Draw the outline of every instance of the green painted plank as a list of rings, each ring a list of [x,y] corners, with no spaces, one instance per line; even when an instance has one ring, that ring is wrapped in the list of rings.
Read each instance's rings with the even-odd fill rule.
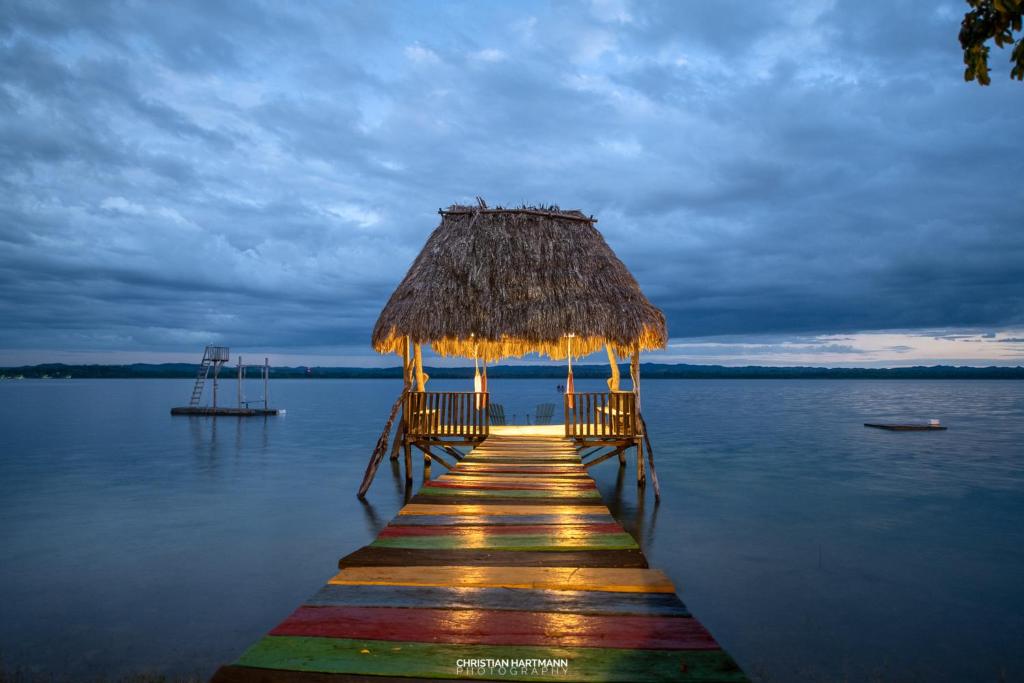
[[[670,593],[612,593],[597,591],[564,591],[494,588],[480,588],[361,585],[360,586],[327,584],[303,603],[308,606],[372,606],[418,608],[443,608],[448,609],[553,612],[559,613],[620,615],[624,614],[687,617],[691,614],[677,596]]]
[[[605,681],[627,683],[652,683],[666,681],[740,682],[748,680],[722,650],[700,651],[676,650],[639,650],[592,648],[411,643],[314,637],[268,636],[259,641],[245,652],[236,665],[283,670],[431,678],[464,678],[492,680],[545,681]],[[458,668],[460,660],[520,660],[525,659],[548,660],[568,659],[566,672],[534,669]]]

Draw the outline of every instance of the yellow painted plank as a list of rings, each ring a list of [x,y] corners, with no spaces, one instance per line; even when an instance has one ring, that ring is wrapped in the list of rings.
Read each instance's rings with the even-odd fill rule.
[[[399,515],[535,515],[539,514],[556,515],[610,514],[608,507],[597,505],[532,505],[526,504],[518,505],[440,504],[418,503],[410,503],[400,510]]]
[[[586,591],[672,593],[676,588],[662,571],[651,569],[616,568],[528,567],[435,566],[420,566],[410,567],[398,566],[394,567],[351,567],[343,569],[328,582],[332,584],[351,585],[450,586],[467,587],[490,587],[543,590],[582,590]]]

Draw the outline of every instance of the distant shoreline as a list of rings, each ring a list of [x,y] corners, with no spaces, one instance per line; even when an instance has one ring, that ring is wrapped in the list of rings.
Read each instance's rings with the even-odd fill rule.
[[[895,368],[844,368],[755,366],[733,367],[712,365],[641,363],[641,379],[1005,379],[1024,379],[1024,367],[919,366]],[[55,363],[15,367],[0,367],[0,377],[5,381],[24,379],[193,379],[196,375],[199,365],[183,363],[110,365],[75,365]],[[401,379],[402,368],[301,367],[272,367],[270,377],[276,379]],[[566,367],[554,365],[497,365],[489,368],[488,376],[494,379],[565,379]],[[434,379],[467,379],[473,376],[473,367],[426,367],[424,371]],[[609,374],[609,366],[602,364],[573,365],[576,379],[605,379]],[[226,380],[237,377],[235,366],[227,365],[220,377]],[[247,377],[253,380],[262,371],[262,367],[249,367]],[[629,378],[628,364],[619,367],[624,378]]]

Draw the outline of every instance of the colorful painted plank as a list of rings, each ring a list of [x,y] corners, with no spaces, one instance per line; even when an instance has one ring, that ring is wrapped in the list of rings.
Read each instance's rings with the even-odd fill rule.
[[[600,550],[635,549],[639,547],[628,533],[620,534],[603,534],[572,538],[566,538],[556,534],[480,536],[476,537],[443,537],[445,536],[379,538],[371,543],[369,547],[383,547],[421,549],[426,550],[467,548],[515,551],[539,551],[556,552],[578,550]]]
[[[495,588],[385,586],[379,585],[337,585],[327,584],[303,603],[308,606],[381,606],[401,608],[433,608],[523,611],[613,615],[618,614],[687,617],[690,613],[676,595],[671,593],[616,593],[568,590],[564,591]]]
[[[420,489],[420,496],[453,496],[467,498],[602,498],[596,488],[592,489],[580,488],[469,488],[446,486],[436,486],[431,484]]]
[[[472,504],[446,505],[409,503],[399,511],[399,516],[414,515],[450,515],[454,514],[466,516],[523,515],[549,514],[570,516],[583,514],[606,513],[607,507],[596,508],[579,504],[550,506],[544,505]]]
[[[309,637],[269,636],[259,641],[242,655],[238,662],[240,666],[298,671],[336,672],[374,676],[394,676],[432,678],[472,678],[488,680],[549,681],[553,679],[553,670],[461,669],[456,664],[470,660],[568,660],[564,675],[559,672],[557,680],[639,683],[674,681],[732,682],[746,680],[733,661],[721,650],[680,651],[676,650],[631,650],[590,647],[463,645]]]
[[[594,534],[624,533],[623,527],[616,522],[590,524],[565,524],[561,525],[541,524],[527,524],[491,526],[468,524],[459,527],[445,526],[419,526],[411,527],[392,525],[387,526],[378,534],[378,538],[422,536],[445,536],[460,537],[486,535],[499,535],[556,534],[568,537],[581,537]]]
[[[219,683],[394,683],[413,679],[472,680],[746,681],[742,672],[680,601],[671,582],[661,571],[651,570],[633,538],[613,519],[571,444],[558,437],[513,437],[487,440],[441,476],[426,483],[373,543],[340,559],[338,575],[232,665],[219,669],[213,680]],[[459,659],[566,659],[557,670],[504,670],[458,668]]]
[[[376,675],[370,676],[342,673],[328,673],[313,671],[297,671],[233,665],[219,667],[210,683],[408,683],[415,680],[407,677],[381,676]],[[432,678],[430,683],[463,683],[470,679]]]
[[[482,478],[463,479],[442,477],[431,482],[430,487],[437,487],[467,489],[478,488],[500,490],[564,490],[568,491],[579,490],[596,490],[596,486],[593,482],[584,480],[578,481],[557,482],[553,481],[506,481]]]
[[[596,486],[595,482],[588,477],[541,476],[527,475],[495,474],[476,474],[472,475],[456,472],[445,472],[433,481],[456,483],[465,483],[478,482],[500,484],[551,484],[571,486]]]
[[[460,467],[450,472],[451,475],[460,477],[485,475],[490,476],[503,474],[507,475],[524,476],[536,475],[541,476],[553,476],[574,477],[586,480],[587,472],[582,466],[578,469],[559,469],[546,466],[533,465],[517,467],[494,464],[480,465],[476,467],[462,469],[460,462]]]
[[[423,526],[452,526],[475,525],[501,526],[522,524],[531,525],[576,525],[616,523],[610,514],[595,513],[591,514],[569,515],[540,514],[536,515],[430,515],[397,515],[388,527]]]
[[[573,567],[648,568],[647,560],[640,550],[574,550],[555,552],[517,550],[513,559],[507,551],[480,549],[429,550],[404,548],[388,548],[365,546],[341,558],[338,563],[339,569],[351,567],[434,566],[464,566],[469,567],[508,566],[512,560],[519,567]]]
[[[717,645],[705,629],[694,619],[687,617],[608,615],[467,609],[330,606],[316,607],[302,606],[269,633],[273,636],[306,636],[415,642],[506,645],[522,645],[651,649],[702,650],[715,649]]]
[[[675,592],[673,584],[661,570],[577,567],[539,567],[503,566],[484,567],[433,566],[429,567],[350,567],[343,569],[328,582],[332,584],[365,585],[388,585],[494,587],[560,590],[587,590],[617,592]]]

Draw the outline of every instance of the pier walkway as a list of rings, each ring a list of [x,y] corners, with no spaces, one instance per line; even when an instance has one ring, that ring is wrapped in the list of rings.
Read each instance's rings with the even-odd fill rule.
[[[747,681],[746,677],[678,598],[667,575],[650,567],[634,539],[614,520],[571,443],[553,435],[492,435],[442,476],[425,484],[373,543],[339,560],[339,573],[280,624],[212,678],[214,683],[326,683],[352,681],[379,683],[420,678],[450,680],[585,681]]]

